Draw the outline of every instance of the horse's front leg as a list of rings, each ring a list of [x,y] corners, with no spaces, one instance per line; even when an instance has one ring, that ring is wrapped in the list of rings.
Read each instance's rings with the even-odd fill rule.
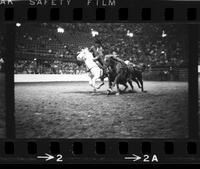
[[[101,89],[99,88],[104,85],[104,80],[107,75],[106,76],[103,69],[102,72],[103,70],[103,75],[100,75],[101,84],[97,87],[97,89]]]
[[[92,78],[92,85],[95,93],[98,88],[97,86],[96,88],[96,82],[99,77],[95,76]]]
[[[104,85],[104,81],[105,80],[101,79],[101,83],[97,88],[97,89],[101,89],[99,88]]]
[[[134,90],[134,87],[133,87],[131,79],[129,79],[128,82],[131,87],[132,91]]]
[[[112,82],[111,77],[108,76],[108,81],[109,89],[107,90],[107,94],[109,94],[113,91],[112,88]]]
[[[120,78],[121,74],[118,74],[115,78],[114,83],[113,81],[112,87],[116,87],[114,86],[118,83],[119,79],[119,76]]]

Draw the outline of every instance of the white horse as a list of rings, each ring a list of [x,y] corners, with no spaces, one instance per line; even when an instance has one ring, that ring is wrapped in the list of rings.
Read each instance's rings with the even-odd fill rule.
[[[89,85],[93,87],[93,91],[96,92],[96,89],[99,89],[104,83],[105,82],[101,80],[101,84],[97,87],[96,86],[96,80],[98,79],[102,79],[100,78],[103,74],[103,70],[98,67],[98,66],[93,59],[94,58],[92,53],[90,52],[88,48],[85,48],[83,49],[79,52],[78,53],[77,60],[82,61],[84,62],[86,66],[89,73],[90,80],[89,81]]]

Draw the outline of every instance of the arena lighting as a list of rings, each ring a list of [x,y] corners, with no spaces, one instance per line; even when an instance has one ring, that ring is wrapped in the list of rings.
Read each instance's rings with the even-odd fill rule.
[[[21,23],[16,23],[16,26],[19,27],[21,26]]]
[[[57,30],[58,33],[64,33],[64,29],[60,27],[58,27]]]
[[[128,29],[127,34],[128,37],[133,37],[133,33],[131,33]]]
[[[98,36],[99,34],[100,33],[92,29],[91,30],[92,37]]]
[[[4,62],[3,58],[0,58],[0,63],[4,63]]]
[[[162,34],[162,36],[163,38],[167,36],[167,35],[163,29]]]

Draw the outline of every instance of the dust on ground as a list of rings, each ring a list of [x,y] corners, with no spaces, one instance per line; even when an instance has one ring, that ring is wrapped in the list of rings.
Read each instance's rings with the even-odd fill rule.
[[[16,130],[17,138],[186,138],[188,135],[188,123],[187,119],[188,113],[188,84],[185,82],[160,82],[144,81],[144,87],[147,93],[142,93],[135,84],[135,93],[128,92],[118,96],[114,95],[106,96],[107,84],[102,87],[97,93],[93,93],[91,88],[87,82],[32,83],[20,84],[15,84],[15,106]]]

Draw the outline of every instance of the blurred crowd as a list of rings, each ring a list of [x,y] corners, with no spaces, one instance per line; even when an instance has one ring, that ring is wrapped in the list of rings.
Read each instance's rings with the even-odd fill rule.
[[[4,65],[5,61],[4,56],[5,47],[4,42],[4,33],[0,28],[0,72],[4,72]]]
[[[109,54],[115,51],[121,59],[130,61],[136,64],[142,63],[154,67],[187,67],[188,59],[187,52],[187,30],[185,26],[180,24],[176,25],[170,24],[132,24],[126,23],[122,24],[108,23],[102,24],[83,23],[85,24],[78,23],[64,24],[50,24],[44,23],[40,24],[22,24],[18,27],[16,27],[16,50],[15,73],[54,73],[58,74],[67,73],[82,73],[86,71],[84,64],[77,62],[76,57],[78,51],[85,47],[91,47],[96,39],[100,40],[105,54]],[[96,35],[92,34],[96,31]],[[62,30],[59,33],[58,29]]]
[[[77,63],[71,62],[56,61],[50,62],[45,62],[41,63],[40,61],[39,65],[37,60],[30,61],[24,60],[19,60],[15,62],[15,74],[82,74],[86,72],[86,69],[83,64],[80,66],[77,65]]]

